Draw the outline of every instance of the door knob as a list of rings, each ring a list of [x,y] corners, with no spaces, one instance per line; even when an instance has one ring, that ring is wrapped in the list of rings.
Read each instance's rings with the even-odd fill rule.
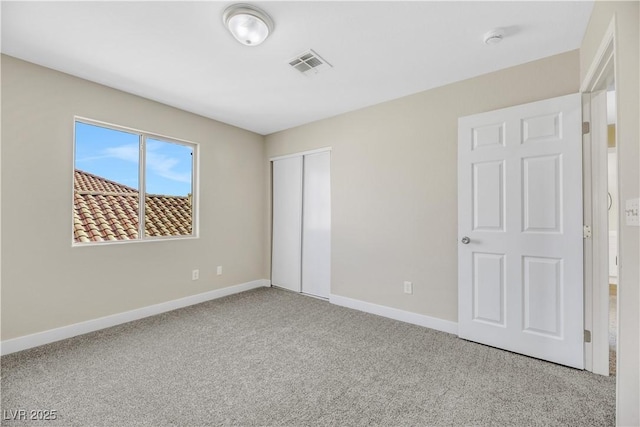
[[[461,241],[464,244],[469,244],[470,242],[470,238],[466,236],[462,238]]]

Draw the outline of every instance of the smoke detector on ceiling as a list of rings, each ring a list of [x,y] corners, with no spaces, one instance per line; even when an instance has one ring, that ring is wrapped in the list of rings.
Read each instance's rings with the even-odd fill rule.
[[[500,43],[504,37],[504,30],[499,28],[497,28],[487,32],[484,36],[484,43],[488,45],[494,45]]]
[[[325,60],[313,50],[310,49],[289,60],[289,65],[295,69],[306,75],[316,74],[323,69],[328,68],[332,68],[332,65]]]

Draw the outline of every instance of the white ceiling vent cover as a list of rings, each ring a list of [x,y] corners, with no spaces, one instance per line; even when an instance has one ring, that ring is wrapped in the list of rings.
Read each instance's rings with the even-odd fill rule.
[[[316,74],[323,69],[332,67],[332,65],[322,58],[316,52],[310,49],[289,60],[289,65],[302,73],[307,75],[312,74]]]

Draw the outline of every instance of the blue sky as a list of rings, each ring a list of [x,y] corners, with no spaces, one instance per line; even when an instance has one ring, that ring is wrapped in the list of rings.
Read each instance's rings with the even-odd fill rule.
[[[75,168],[118,182],[138,190],[139,137],[134,134],[82,123],[76,122]],[[146,157],[146,192],[153,194],[178,195],[183,196],[191,193],[192,148],[188,146],[166,142],[157,139],[147,138]]]

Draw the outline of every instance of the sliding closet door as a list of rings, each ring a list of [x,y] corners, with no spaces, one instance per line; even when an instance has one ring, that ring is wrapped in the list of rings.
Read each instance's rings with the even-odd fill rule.
[[[321,297],[328,298],[330,287],[331,224],[330,173],[330,151],[304,155],[302,246],[302,292]]]
[[[272,194],[273,199],[272,260],[272,285],[292,290],[301,293],[301,262],[302,216],[302,177],[303,161],[302,157],[292,157],[273,161]]]

